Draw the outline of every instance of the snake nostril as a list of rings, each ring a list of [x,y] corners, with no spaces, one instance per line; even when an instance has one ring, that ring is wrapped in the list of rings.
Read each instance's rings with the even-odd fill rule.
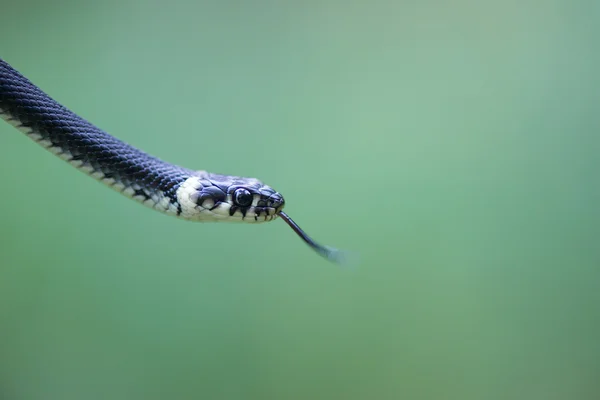
[[[284,203],[284,201],[280,194],[273,194],[269,199],[269,203],[272,205],[279,205]]]

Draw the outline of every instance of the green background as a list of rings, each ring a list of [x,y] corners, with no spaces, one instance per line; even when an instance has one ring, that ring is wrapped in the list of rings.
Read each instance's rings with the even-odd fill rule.
[[[0,14],[0,56],[59,101],[117,137],[173,163],[214,172],[258,177],[285,195],[288,213],[318,241],[360,253],[361,265],[354,271],[337,267],[314,255],[282,221],[262,225],[196,224],[167,217],[127,200],[53,156],[3,122],[0,130],[0,399],[59,399],[597,399],[600,395],[600,92],[600,4],[596,1],[326,1],[173,2],[155,1],[58,2],[26,1],[4,5]]]

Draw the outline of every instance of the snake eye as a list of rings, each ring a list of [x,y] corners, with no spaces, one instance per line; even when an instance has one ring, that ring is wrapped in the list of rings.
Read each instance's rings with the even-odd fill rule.
[[[251,205],[253,200],[253,196],[247,189],[243,188],[239,188],[237,189],[236,189],[233,196],[235,205],[241,207],[247,207]]]

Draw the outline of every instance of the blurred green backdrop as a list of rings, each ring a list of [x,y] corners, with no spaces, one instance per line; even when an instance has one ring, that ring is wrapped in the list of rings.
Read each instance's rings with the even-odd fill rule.
[[[112,134],[168,161],[199,169],[258,177],[285,194],[290,215],[319,241],[359,252],[362,262],[357,272],[340,269],[315,256],[282,222],[253,226],[187,223],[156,213],[116,194],[39,147],[4,122],[0,123],[0,399],[399,399],[597,399],[600,395],[600,111],[600,3],[589,1],[268,2],[172,2],[135,0],[95,2],[22,1],[3,6],[0,16],[0,56],[65,105]]]

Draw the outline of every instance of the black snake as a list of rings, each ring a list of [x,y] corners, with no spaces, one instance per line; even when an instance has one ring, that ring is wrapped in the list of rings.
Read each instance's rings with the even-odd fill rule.
[[[213,221],[232,221],[256,223],[270,221],[280,217],[313,249],[331,261],[340,262],[345,259],[344,252],[315,242],[282,210],[285,204],[283,196],[257,179],[225,175],[187,169],[161,160],[125,143],[103,131],[57,102],[0,58],[0,116],[40,145],[77,168],[126,196],[154,209],[183,219],[202,222]]]

